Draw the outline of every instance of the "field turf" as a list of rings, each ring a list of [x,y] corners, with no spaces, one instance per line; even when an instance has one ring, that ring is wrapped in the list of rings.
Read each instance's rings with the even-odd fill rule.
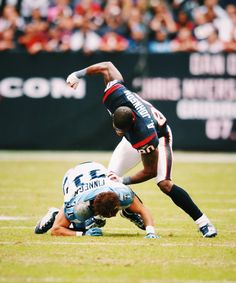
[[[118,216],[107,220],[103,237],[52,237],[49,233],[42,235],[35,235],[33,231],[37,220],[44,214],[50,206],[60,207],[63,200],[61,185],[62,178],[66,170],[80,162],[90,160],[98,161],[107,166],[110,153],[91,152],[87,153],[73,152],[56,153],[46,152],[13,152],[1,151],[0,157],[0,282],[52,282],[125,283],[229,283],[236,282],[236,155],[230,155],[225,160],[224,155],[215,156],[202,154],[202,158],[198,158],[199,154],[195,154],[185,159],[180,154],[174,164],[173,177],[176,183],[187,190],[199,206],[208,216],[218,229],[219,234],[216,238],[208,239],[202,238],[194,222],[183,212],[172,203],[170,199],[159,190],[152,180],[132,187],[152,213],[154,217],[156,230],[161,239],[144,239],[145,233],[130,222]]]

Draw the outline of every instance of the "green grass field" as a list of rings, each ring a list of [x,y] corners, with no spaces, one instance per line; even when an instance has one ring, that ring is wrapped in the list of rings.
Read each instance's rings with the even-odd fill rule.
[[[194,222],[183,212],[172,203],[157,187],[154,181],[149,181],[132,187],[148,207],[154,216],[156,229],[161,239],[144,239],[145,233],[129,222],[119,216],[108,220],[102,237],[53,237],[48,233],[44,235],[35,235],[33,231],[37,221],[47,210],[51,206],[61,207],[63,199],[61,188],[62,177],[67,169],[82,161],[95,160],[107,165],[109,154],[101,153],[46,153],[0,152],[0,231],[1,235],[0,244],[0,282],[82,282],[95,283],[99,282],[108,283],[167,283],[191,283],[236,282],[236,155],[232,156],[230,162],[217,157],[207,162],[193,158],[175,161],[173,171],[173,178],[176,184],[180,185],[188,191],[196,202],[218,228],[219,236],[211,239],[203,239],[197,230]]]

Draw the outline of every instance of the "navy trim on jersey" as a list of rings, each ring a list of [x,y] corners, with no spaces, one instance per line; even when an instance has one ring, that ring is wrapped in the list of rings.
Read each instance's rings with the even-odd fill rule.
[[[136,149],[141,147],[145,145],[149,142],[154,138],[157,137],[157,133],[153,133],[152,135],[148,137],[143,140],[138,142],[138,143],[132,145],[132,147]]]
[[[119,88],[124,87],[124,86],[119,83],[117,83],[114,85],[106,91],[102,100],[103,104],[104,103],[108,96],[113,92]]]

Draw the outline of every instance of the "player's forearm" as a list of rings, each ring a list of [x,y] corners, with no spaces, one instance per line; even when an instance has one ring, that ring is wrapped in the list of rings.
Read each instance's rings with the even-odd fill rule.
[[[145,227],[150,226],[154,226],[154,222],[152,217],[148,210],[147,209],[146,207],[145,209],[143,209],[140,213],[141,216],[144,222]]]
[[[157,173],[158,153],[158,149],[147,154],[141,154],[141,158],[142,160],[143,166],[142,170],[141,170],[132,176],[127,177],[123,177],[123,183],[127,185],[132,184],[140,183],[156,177]]]
[[[156,172],[151,171],[149,172],[144,171],[146,170],[142,170],[131,176],[125,176],[122,178],[122,182],[126,185],[139,183],[144,182],[153,178],[156,176]]]
[[[102,75],[106,84],[110,81],[114,80],[118,80],[123,81],[123,78],[119,71],[116,68],[111,62],[103,62],[95,64],[94,64],[83,69],[74,72],[69,75],[67,79],[67,82],[71,87],[76,88],[78,84],[78,80],[83,77],[87,75],[100,74]]]
[[[76,232],[68,228],[63,227],[59,226],[60,227],[52,227],[51,231],[51,235],[54,236],[76,236]]]

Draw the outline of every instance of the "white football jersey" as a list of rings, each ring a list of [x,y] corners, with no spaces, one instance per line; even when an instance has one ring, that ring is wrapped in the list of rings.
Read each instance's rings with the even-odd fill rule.
[[[107,186],[112,186],[115,182],[110,180],[108,177],[108,170],[101,164],[94,162],[87,162],[79,164],[75,167],[68,170],[65,175],[63,179],[62,186],[64,197],[64,203],[68,202],[74,197],[79,194],[83,193],[94,188],[97,188]]]

